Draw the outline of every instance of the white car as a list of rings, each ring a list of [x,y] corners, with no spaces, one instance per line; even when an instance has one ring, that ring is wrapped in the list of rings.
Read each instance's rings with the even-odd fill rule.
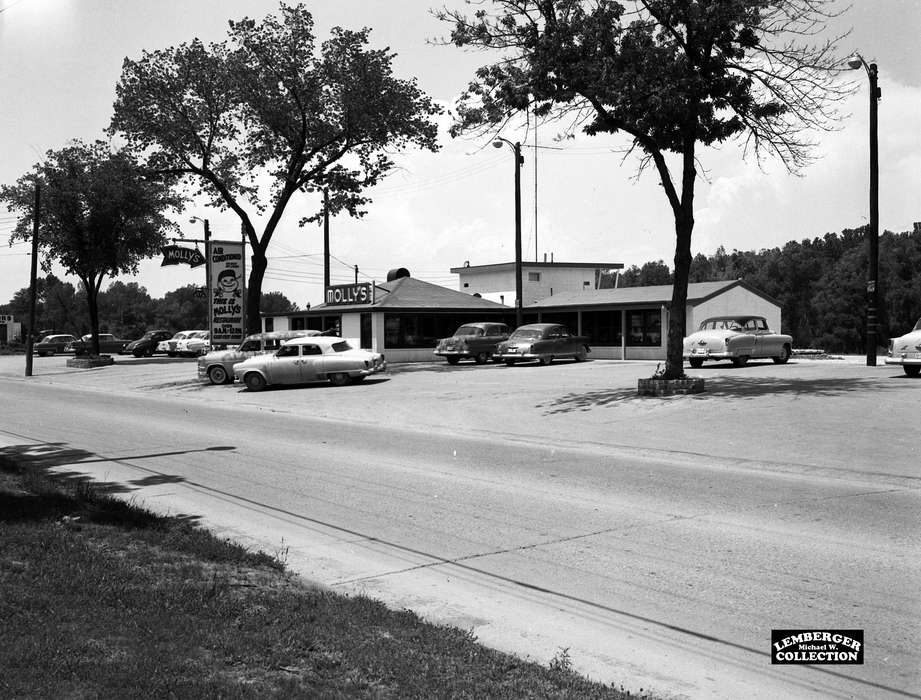
[[[188,338],[194,333],[199,333],[205,331],[187,330],[177,332],[170,339],[160,342],[157,346],[157,352],[164,353],[171,357],[176,357],[178,353],[177,346],[180,341]]]
[[[739,315],[714,317],[704,320],[697,331],[683,339],[683,355],[691,367],[700,368],[705,360],[729,360],[736,366],[743,366],[752,358],[770,359],[777,364],[786,364],[792,354],[792,336],[774,332],[769,329],[765,318],[758,316]]]
[[[917,377],[921,372],[921,319],[919,319],[911,332],[896,338],[891,339],[885,363],[901,365],[905,374],[910,377]]]
[[[386,362],[383,354],[361,349],[355,349],[343,338],[331,336],[298,337],[284,342],[275,353],[255,356],[233,366],[235,380],[243,382],[250,391],[260,391],[268,385],[287,384],[302,384],[310,382],[327,380],[338,387],[357,382],[368,376],[386,370]]]
[[[187,337],[177,341],[175,351],[177,355],[184,356],[196,356],[206,354],[210,348],[210,331],[193,331]]]
[[[246,337],[240,345],[235,348],[216,350],[210,352],[198,358],[198,376],[200,380],[206,380],[213,384],[223,384],[233,381],[233,366],[253,356],[276,352],[284,341],[299,337],[322,335],[320,330],[297,330],[295,331],[277,331],[254,334]]]

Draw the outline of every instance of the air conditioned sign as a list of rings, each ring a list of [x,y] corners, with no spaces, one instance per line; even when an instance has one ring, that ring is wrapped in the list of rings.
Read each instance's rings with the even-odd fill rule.
[[[211,338],[211,344],[225,344],[238,343],[242,340],[244,329],[244,320],[243,316],[245,284],[244,279],[244,251],[243,244],[239,242],[211,241],[208,252],[210,273]]]
[[[373,283],[358,283],[358,284],[330,286],[326,288],[326,305],[362,305],[366,304],[371,305],[374,301]]]

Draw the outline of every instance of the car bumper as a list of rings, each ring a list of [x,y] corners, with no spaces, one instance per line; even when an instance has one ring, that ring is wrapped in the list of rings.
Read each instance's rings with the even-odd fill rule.
[[[903,356],[895,357],[887,356],[885,359],[885,364],[900,365],[921,365],[921,356],[915,357]]]
[[[684,353],[684,360],[695,359],[708,360],[706,359],[720,360],[731,359],[737,356],[733,353],[724,351],[722,352],[716,352],[708,351],[696,352],[692,351],[691,353]]]
[[[495,358],[501,361],[511,360],[532,361],[538,360],[545,355],[537,353],[525,352],[502,352],[494,355]]]
[[[380,363],[369,368],[361,369],[357,371],[349,372],[350,376],[368,376],[385,371],[387,367],[386,361],[381,361]]]
[[[472,358],[474,357],[474,354],[469,351],[445,350],[434,350],[434,355],[442,357]]]

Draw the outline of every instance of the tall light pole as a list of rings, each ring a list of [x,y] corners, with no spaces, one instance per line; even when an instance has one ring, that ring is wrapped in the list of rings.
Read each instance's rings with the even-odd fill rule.
[[[309,187],[306,191],[313,192],[318,190],[322,192],[324,204],[323,207],[323,224],[324,240],[323,244],[324,254],[324,282],[323,299],[326,300],[326,291],[330,285],[330,265],[329,242],[329,196],[327,187]]]
[[[520,142],[512,142],[500,136],[493,141],[493,147],[501,148],[504,143],[512,148],[515,160],[515,171],[514,175],[515,189],[514,193],[515,201],[515,262],[516,296],[515,310],[517,327],[522,325],[522,259],[521,236],[521,166],[523,162]]]
[[[870,86],[869,113],[869,143],[870,173],[869,196],[870,219],[868,237],[867,318],[867,331],[866,362],[867,366],[875,366],[877,349],[877,315],[879,302],[878,291],[878,253],[879,221],[878,198],[879,193],[878,172],[878,102],[881,96],[881,92],[878,86],[878,74],[876,62],[868,64],[858,52],[847,60],[848,66],[852,69],[864,68],[868,74]]]

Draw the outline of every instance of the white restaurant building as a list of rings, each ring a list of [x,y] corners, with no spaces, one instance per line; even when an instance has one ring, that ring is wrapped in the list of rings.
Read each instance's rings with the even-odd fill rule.
[[[412,278],[404,268],[392,271],[387,282],[337,286],[327,302],[304,311],[263,316],[263,330],[336,329],[341,336],[356,339],[362,347],[385,353],[391,363],[434,360],[433,351],[438,338],[450,336],[459,325],[475,321],[502,321],[514,328],[514,262],[495,265],[466,266],[450,269],[459,276],[458,291]],[[522,263],[523,323],[554,322],[565,323],[572,333],[588,336],[592,359],[665,359],[666,332],[672,291],[671,285],[599,289],[602,272],[623,267],[616,263]],[[686,309],[686,335],[694,331],[706,317],[736,314],[751,314],[765,317],[771,330],[780,331],[781,311],[779,303],[742,280],[690,283]]]

